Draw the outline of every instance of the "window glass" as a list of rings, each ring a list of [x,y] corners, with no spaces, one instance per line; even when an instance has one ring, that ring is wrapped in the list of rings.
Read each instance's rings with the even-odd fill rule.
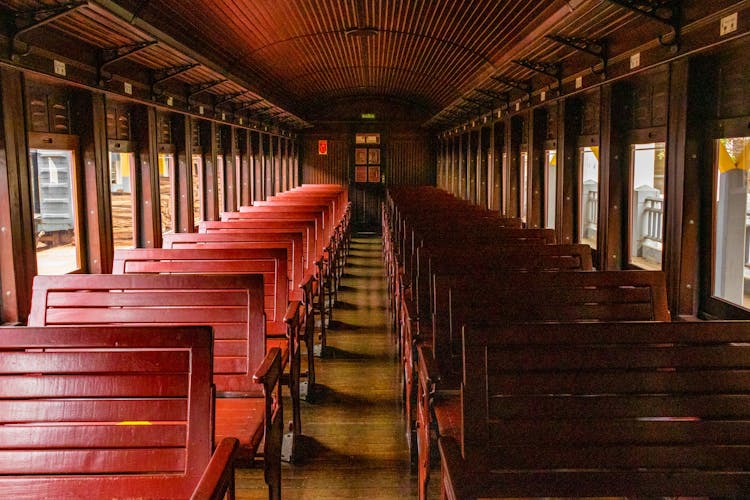
[[[750,137],[718,139],[716,146],[717,154],[715,160],[716,183],[715,204],[714,251],[713,295],[743,307],[750,308],[750,181],[747,176],[750,166],[750,152],[748,148]]]
[[[37,268],[38,274],[43,275],[65,274],[80,269],[80,258],[78,248],[80,237],[78,233],[75,171],[75,163],[73,151],[60,150],[30,149],[30,161],[34,216],[34,228]]]
[[[195,154],[192,157],[192,180],[193,202],[193,206],[194,222],[196,225],[203,220],[201,206],[202,208],[202,198],[201,194],[202,190],[202,159],[201,155]]]
[[[174,167],[174,156],[170,154],[159,154],[158,158],[159,176],[159,187],[161,226],[162,233],[166,233],[174,230],[174,223],[173,219],[174,209],[173,191]]]
[[[556,207],[557,183],[557,155],[556,150],[545,150],[545,228],[555,229]]]
[[[645,269],[656,270],[661,269],[663,246],[663,220],[665,177],[665,143],[651,143],[649,144],[636,144],[631,147],[631,190],[630,205],[631,209],[629,229],[630,241],[629,259],[630,263]]]
[[[527,210],[528,185],[528,152],[523,151],[520,155],[520,190],[519,194],[520,200],[520,217],[524,224],[527,220],[527,215],[528,209]]]
[[[579,242],[590,245],[592,249],[596,249],[597,239],[599,179],[599,150],[598,146],[580,148],[579,152],[581,181],[580,189],[579,222]]]
[[[134,248],[134,213],[133,190],[134,153],[109,152],[111,208],[114,248]]]

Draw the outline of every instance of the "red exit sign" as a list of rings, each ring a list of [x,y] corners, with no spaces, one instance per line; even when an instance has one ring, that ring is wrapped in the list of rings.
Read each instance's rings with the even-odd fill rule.
[[[328,141],[326,140],[319,140],[318,143],[318,154],[321,155],[327,155],[328,153]]]

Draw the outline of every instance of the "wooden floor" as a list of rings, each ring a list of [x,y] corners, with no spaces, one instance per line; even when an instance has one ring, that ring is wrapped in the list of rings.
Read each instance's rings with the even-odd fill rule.
[[[313,403],[303,402],[302,417],[304,439],[300,444],[301,455],[299,463],[283,465],[282,496],[286,499],[356,498],[381,499],[416,498],[416,475],[410,471],[400,393],[401,383],[395,340],[388,327],[386,291],[382,262],[382,245],[379,237],[361,235],[353,240],[350,256],[334,311],[332,327],[328,334],[328,356],[316,365],[320,392]],[[237,499],[259,499],[267,496],[258,470],[237,470]]]

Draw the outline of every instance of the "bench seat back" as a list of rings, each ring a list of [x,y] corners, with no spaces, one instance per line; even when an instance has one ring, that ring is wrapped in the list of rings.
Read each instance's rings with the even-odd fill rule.
[[[115,249],[112,274],[183,274],[187,273],[198,274],[259,274],[263,276],[265,314],[270,330],[285,332],[284,317],[289,301],[289,289],[287,273],[287,257],[285,249],[195,249],[182,248],[178,249]]]
[[[210,328],[177,326],[168,328],[100,327],[0,328],[0,371],[3,381],[0,387],[0,498],[90,498],[94,495],[105,495],[109,498],[189,498],[208,464],[213,442],[211,365],[212,355]]]
[[[750,378],[750,322],[723,322],[518,325],[487,328],[466,327],[464,334],[464,375],[462,385],[462,451],[473,477],[485,485],[468,496],[629,496],[652,497],[693,496],[746,496],[750,488]]]
[[[541,272],[518,272],[478,275],[434,275],[433,349],[440,370],[458,376],[461,372],[460,362],[462,358],[461,329],[464,324],[491,324],[515,322],[566,321],[670,321],[670,316],[667,303],[665,277],[661,271],[603,271]]]
[[[38,276],[34,279],[31,310],[28,322],[30,326],[98,325],[130,325],[145,326],[168,325],[209,325],[214,329],[214,382],[218,391],[260,394],[261,389],[253,380],[254,371],[263,363],[266,351],[266,333],[264,313],[262,276],[256,275],[192,275],[186,274],[162,275],[82,275]]]

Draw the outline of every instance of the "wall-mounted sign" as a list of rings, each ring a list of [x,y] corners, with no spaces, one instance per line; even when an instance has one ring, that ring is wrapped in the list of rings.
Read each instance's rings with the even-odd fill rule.
[[[362,113],[361,116],[362,119],[375,119],[376,117],[375,113]]]
[[[318,143],[318,154],[321,155],[327,155],[328,151],[328,144],[327,140],[319,140]]]

